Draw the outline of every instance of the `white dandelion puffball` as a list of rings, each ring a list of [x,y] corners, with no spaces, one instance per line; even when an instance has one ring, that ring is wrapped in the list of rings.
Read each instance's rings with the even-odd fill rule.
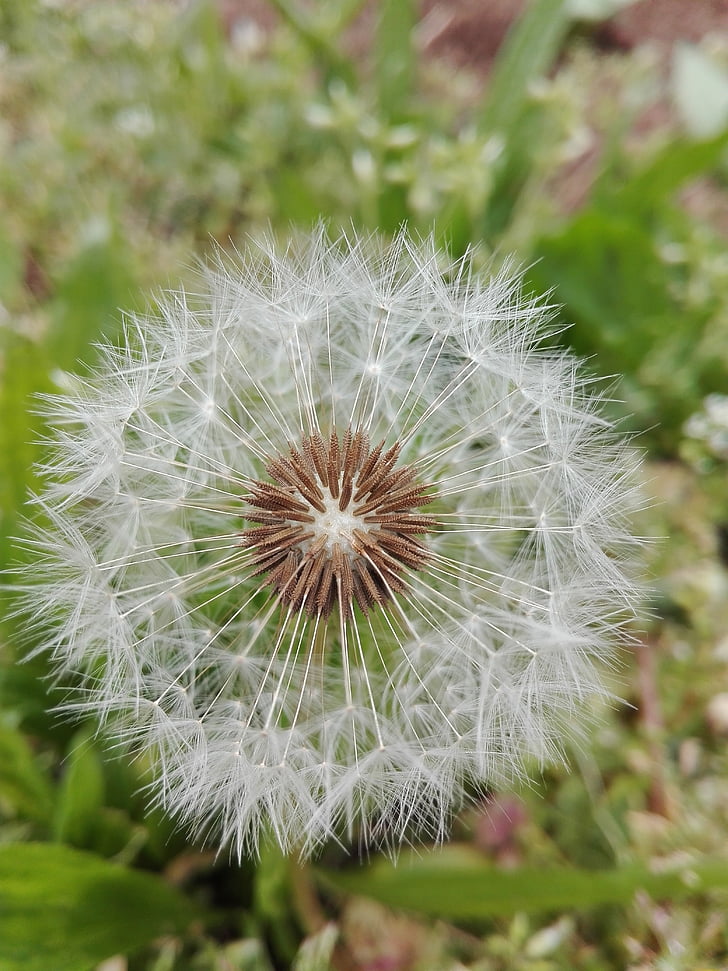
[[[168,294],[157,316],[127,320],[123,345],[104,347],[98,368],[46,403],[55,431],[31,545],[36,553],[23,593],[63,684],[75,686],[74,710],[95,715],[118,740],[131,742],[154,766],[154,800],[195,832],[241,855],[270,833],[284,849],[309,854],[329,838],[393,847],[414,835],[443,839],[451,812],[470,795],[561,756],[562,744],[600,689],[599,662],[609,659],[635,609],[628,518],[635,505],[635,458],[612,430],[572,355],[540,345],[548,315],[506,271],[483,280],[467,258],[446,264],[431,240],[414,244],[404,232],[389,246],[374,239],[329,241],[323,227],[280,250],[266,239],[210,271],[204,295]]]

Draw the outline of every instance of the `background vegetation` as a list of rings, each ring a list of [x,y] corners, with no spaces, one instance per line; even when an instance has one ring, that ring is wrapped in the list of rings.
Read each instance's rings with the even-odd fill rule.
[[[629,0],[533,0],[501,46],[487,78],[431,55],[427,38],[438,26],[411,0],[274,0],[253,4],[148,0],[0,0],[0,348],[0,553],[6,565],[22,504],[44,447],[32,395],[64,385],[64,372],[94,362],[93,342],[118,330],[121,310],[141,309],[149,291],[195,278],[191,260],[261,227],[310,226],[321,214],[335,226],[392,232],[405,220],[414,232],[433,230],[457,254],[474,242],[484,263],[516,255],[533,290],[555,293],[566,328],[560,336],[604,376],[622,375],[612,407],[647,450],[649,508],[636,528],[659,539],[651,548],[652,601],[649,628],[614,682],[624,704],[609,711],[568,770],[553,770],[519,793],[495,793],[458,818],[450,845],[392,866],[375,858],[362,865],[332,847],[314,867],[302,868],[270,851],[240,867],[186,842],[162,816],[144,811],[144,764],[126,762],[104,747],[91,725],[58,721],[42,662],[17,665],[17,631],[4,620],[0,653],[0,970],[5,971],[242,971],[246,969],[524,969],[691,969],[728,967],[728,489],[728,194],[728,23],[698,44],[676,43],[666,58],[648,44],[605,49],[600,21]]]

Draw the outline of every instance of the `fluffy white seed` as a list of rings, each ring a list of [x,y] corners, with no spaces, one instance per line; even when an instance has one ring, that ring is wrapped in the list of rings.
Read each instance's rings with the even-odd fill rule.
[[[329,838],[393,846],[416,833],[440,840],[451,812],[477,786],[500,785],[522,772],[525,763],[555,759],[599,684],[598,663],[610,658],[638,599],[630,575],[629,515],[635,504],[635,457],[616,438],[572,357],[539,345],[549,315],[524,297],[510,269],[485,280],[473,273],[468,258],[447,266],[431,241],[415,244],[403,233],[391,244],[344,238],[331,245],[322,229],[281,251],[266,239],[210,274],[204,295],[169,294],[157,318],[131,319],[123,348],[106,348],[96,372],[46,404],[57,435],[45,467],[46,484],[37,501],[44,514],[30,541],[38,555],[24,578],[25,597],[62,679],[81,673],[83,687],[73,708],[97,716],[116,736],[154,754],[157,801],[194,830],[241,854],[270,832],[283,848],[309,853]],[[331,485],[304,447],[315,435],[343,450],[345,429],[399,450],[391,470],[372,473],[367,496],[337,505],[346,470]],[[292,486],[272,461],[298,454],[303,478]],[[420,490],[403,499],[391,474],[403,468]],[[365,514],[384,517],[355,532]],[[325,499],[320,513],[309,480]]]

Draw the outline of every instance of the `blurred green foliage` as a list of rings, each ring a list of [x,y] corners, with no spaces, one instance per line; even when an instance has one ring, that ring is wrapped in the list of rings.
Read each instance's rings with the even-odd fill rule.
[[[194,918],[203,916],[189,899],[156,876],[107,863],[98,857],[58,845],[31,843],[0,845],[0,881],[4,905],[2,913],[2,958],[4,967],[41,971],[51,967],[60,971],[72,971],[93,966],[116,951],[135,950],[160,934],[186,928]]]
[[[470,931],[428,931],[414,918],[404,918],[391,933],[417,956],[391,967],[500,969],[619,968],[656,958],[675,970],[728,960],[720,897],[704,896],[711,887],[728,885],[724,847],[728,799],[723,729],[709,712],[721,686],[728,586],[718,527],[727,520],[724,454],[703,454],[682,430],[708,393],[728,389],[728,262],[719,228],[686,206],[686,187],[697,184],[725,202],[727,132],[719,119],[681,130],[674,118],[641,140],[633,132],[659,81],[658,67],[636,54],[601,55],[566,0],[533,0],[502,46],[487,83],[420,54],[415,0],[378,0],[368,53],[349,56],[346,37],[366,6],[359,0],[270,0],[273,26],[267,33],[245,18],[229,24],[215,3],[4,0],[0,5],[0,206],[4,214],[0,232],[0,558],[4,564],[44,445],[33,396],[64,384],[61,372],[93,364],[93,341],[116,335],[123,310],[143,308],[141,294],[188,274],[190,257],[265,225],[281,233],[324,216],[333,226],[392,233],[401,223],[436,236],[457,254],[474,244],[483,263],[516,255],[536,292],[553,293],[568,328],[559,334],[603,376],[623,375],[614,409],[639,430],[651,456],[671,459],[655,473],[661,505],[646,528],[675,540],[655,561],[657,622],[650,635],[663,661],[656,687],[671,728],[635,721],[628,708],[612,712],[574,776],[552,773],[537,793],[520,793],[529,821],[508,849],[520,867],[504,875],[470,845],[396,871],[347,868],[334,847],[313,874],[271,854],[235,867],[191,846],[144,802],[145,765],[108,751],[92,727],[59,720],[42,659],[17,666],[16,630],[6,618],[0,682],[0,968],[86,971],[117,952],[131,956],[118,967],[162,971],[285,967],[306,934],[295,968],[344,967],[323,910],[336,914],[350,952],[358,937],[346,924],[356,906],[330,890],[334,884],[416,912],[442,914]],[[599,170],[585,179],[574,167],[586,137],[600,157]],[[461,843],[488,817],[473,811],[459,822]],[[643,895],[640,909],[628,905],[637,889],[672,901],[664,912]],[[641,683],[629,674],[614,692],[637,702]],[[372,910],[367,917],[375,937],[393,918]],[[567,192],[575,172],[586,183],[577,204]],[[693,861],[692,850],[716,859],[709,868]],[[688,454],[703,478],[674,461]],[[695,104],[694,91],[680,90],[679,104]],[[678,901],[700,893],[700,909]]]

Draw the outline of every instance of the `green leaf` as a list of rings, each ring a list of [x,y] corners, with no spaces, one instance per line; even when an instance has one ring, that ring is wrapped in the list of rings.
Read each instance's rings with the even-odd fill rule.
[[[493,240],[508,228],[519,199],[531,176],[536,158],[544,151],[549,139],[548,131],[549,119],[541,104],[532,103],[525,106],[509,133],[501,155],[494,168],[493,183],[480,229],[484,238]]]
[[[270,175],[271,189],[276,201],[277,211],[292,224],[312,225],[320,214],[320,208],[308,184],[299,169],[281,163]]]
[[[534,0],[511,29],[496,59],[479,121],[479,130],[486,135],[497,135],[504,140],[490,201],[478,231],[485,239],[492,239],[506,228],[519,196],[530,175],[535,157],[543,146],[544,113],[540,106],[533,103],[530,93],[533,82],[546,73],[555,61],[572,20],[566,0]]]
[[[390,235],[394,235],[402,225],[408,222],[409,209],[406,189],[400,185],[385,185],[380,192],[377,202],[378,213],[375,226],[371,228]]]
[[[272,838],[261,844],[260,855],[256,868],[254,882],[253,911],[261,927],[268,928],[275,939],[275,948],[278,955],[289,966],[297,949],[298,936],[292,915],[291,894],[291,883],[292,863],[282,852]]]
[[[10,550],[9,537],[15,532],[19,511],[33,482],[34,476],[32,466],[37,457],[37,447],[32,443],[37,439],[42,424],[40,419],[30,413],[33,392],[49,390],[48,371],[43,349],[34,342],[16,334],[7,334],[0,348],[0,353],[4,359],[0,384],[0,454],[3,458],[0,474],[0,566],[7,562]]]
[[[34,753],[25,739],[18,731],[8,727],[0,726],[0,806],[4,805],[11,814],[39,824],[44,828],[49,826],[53,803],[53,794],[49,780],[39,766]]]
[[[676,899],[714,889],[728,890],[728,862],[705,862],[661,872],[637,865],[606,871],[591,871],[562,868],[521,868],[514,870],[502,870],[473,858],[465,863],[461,853],[444,851],[437,857],[427,857],[394,865],[384,862],[354,871],[321,874],[324,881],[343,891],[371,897],[387,905],[454,920],[469,920],[511,915],[521,912],[540,912],[570,909],[582,910],[605,904],[628,904],[636,892],[642,890],[659,899]]]
[[[416,66],[413,33],[416,21],[416,9],[412,0],[382,0],[379,7],[379,18],[376,48],[376,76],[380,114],[391,120],[400,120],[406,117],[415,77]]]
[[[54,364],[65,369],[75,369],[79,360],[88,359],[91,344],[103,337],[112,337],[119,329],[122,311],[133,309],[136,303],[135,284],[131,257],[122,241],[107,227],[100,227],[96,238],[91,239],[79,250],[58,281],[52,311],[52,325],[49,335],[49,345]]]
[[[183,933],[193,920],[202,916],[189,899],[156,876],[115,865],[89,854],[54,844],[11,844],[0,847],[0,968],[9,971],[86,971],[111,955],[132,953],[162,934]]]
[[[604,192],[601,185],[597,187],[596,198],[600,205],[610,209],[619,208],[633,219],[639,214],[658,207],[686,181],[704,174],[717,166],[728,148],[728,130],[715,137],[699,141],[685,140],[672,140],[646,165],[628,179],[624,179],[624,173],[618,170],[605,172],[603,180],[608,190]]]
[[[23,262],[21,253],[19,249],[5,232],[4,228],[0,225],[0,301],[7,306],[10,305],[17,292],[21,287],[23,282]]]
[[[315,934],[304,940],[297,954],[293,964],[293,971],[329,971],[333,966],[332,960],[339,932],[336,924],[332,922],[326,924]]]
[[[706,325],[717,309],[715,296],[695,305],[680,295],[684,290],[683,269],[661,258],[657,240],[679,236],[684,218],[670,198],[684,182],[717,166],[728,146],[728,132],[716,138],[699,141],[673,141],[635,173],[626,179],[617,161],[606,170],[596,186],[593,201],[558,232],[535,242],[532,253],[534,263],[528,273],[529,282],[542,293],[552,288],[563,307],[563,319],[570,325],[565,340],[580,354],[591,356],[603,374],[624,374],[618,394],[627,400],[621,415],[632,415],[634,428],[649,428],[660,449],[671,455],[676,446],[675,430],[699,407],[704,395],[724,388],[726,355],[719,346],[703,344]]]
[[[0,6],[0,34],[10,53],[25,52],[29,49],[33,50],[34,45],[37,41],[37,21],[39,17],[39,0],[5,0]]]
[[[636,428],[653,428],[652,436],[666,453],[675,448],[675,431],[699,405],[704,394],[720,388],[724,378],[716,353],[704,354],[700,341],[713,308],[707,300],[704,305],[692,306],[679,298],[679,270],[662,260],[647,218],[634,219],[633,210],[614,199],[611,208],[603,202],[582,211],[558,234],[538,241],[533,250],[534,263],[528,274],[529,283],[542,293],[552,287],[562,308],[561,316],[569,325],[564,339],[578,353],[593,358],[603,375],[624,375],[617,392],[626,404],[619,412]]]
[[[104,804],[104,786],[102,758],[91,731],[86,727],[75,734],[71,741],[70,753],[64,763],[64,773],[58,794],[54,822],[54,835],[56,840],[81,847],[93,846],[93,838],[100,812]]]
[[[63,774],[56,796],[52,830],[54,840],[95,852],[104,857],[135,854],[142,844],[146,847],[148,840],[148,827],[135,824],[131,816],[134,781],[123,761],[116,759],[110,760],[91,726],[78,730],[69,741],[67,757],[63,761]]]
[[[605,353],[613,353],[614,361],[599,361],[611,369],[619,362],[623,350],[629,357],[621,366],[634,367],[661,335],[660,321],[676,312],[668,291],[665,266],[657,255],[651,234],[628,214],[620,211],[610,213],[588,208],[576,216],[560,235],[543,239],[535,247],[536,264],[528,279],[554,287],[557,299],[565,304],[567,317],[576,321],[574,329],[568,333],[568,341],[581,353],[590,353],[597,347]],[[629,343],[623,348],[623,343],[629,334]]]
[[[511,29],[495,61],[480,119],[480,131],[501,132],[507,138],[517,125],[521,113],[529,99],[529,89],[532,83],[548,71],[558,54],[571,22],[567,0],[534,0],[523,15]]]
[[[288,0],[270,0],[284,21],[288,23],[310,50],[323,72],[324,79],[327,83],[337,77],[353,90],[356,86],[356,75],[352,61],[348,60],[338,52],[337,46],[333,43],[311,15],[303,10],[301,5]]]

